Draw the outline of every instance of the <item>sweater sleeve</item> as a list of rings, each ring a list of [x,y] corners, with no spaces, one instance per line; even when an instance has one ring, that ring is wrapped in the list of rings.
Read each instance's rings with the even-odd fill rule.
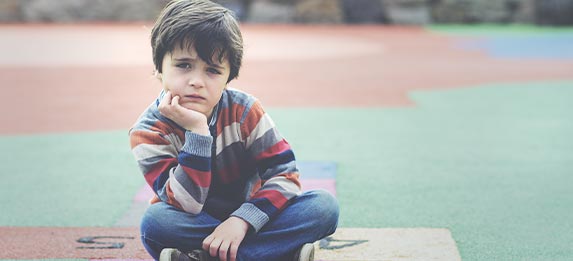
[[[157,118],[153,119],[153,113],[143,115],[139,122],[130,132],[130,137],[132,152],[149,186],[153,189],[160,200],[192,214],[200,213],[206,200],[211,180],[211,145],[213,141],[212,137],[199,135],[188,131],[184,133],[185,139],[183,143],[171,126]]]
[[[263,185],[248,201],[244,203],[234,212],[230,215],[239,217],[250,223],[257,232],[267,223],[279,214],[286,206],[289,200],[301,193],[301,187],[298,179],[299,175],[296,166],[294,154],[289,144],[279,133],[276,128],[274,123],[270,117],[263,109],[259,102],[255,101],[248,112],[244,121],[241,126],[241,134],[244,140],[248,152],[254,160]]]

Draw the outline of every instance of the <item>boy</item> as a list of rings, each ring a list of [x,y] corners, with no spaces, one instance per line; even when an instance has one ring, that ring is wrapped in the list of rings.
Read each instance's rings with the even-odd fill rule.
[[[265,261],[288,260],[313,260],[314,247],[312,243],[333,233],[336,229],[338,217],[338,204],[328,192],[318,191],[301,192],[294,155],[289,145],[278,132],[273,122],[254,97],[239,91],[227,88],[227,84],[237,77],[242,60],[243,44],[237,21],[228,10],[207,0],[178,0],[168,3],[152,28],[151,41],[156,75],[163,87],[158,99],[147,108],[130,131],[132,150],[148,184],[152,187],[156,194],[141,223],[141,235],[144,246],[155,260],[250,260]]]

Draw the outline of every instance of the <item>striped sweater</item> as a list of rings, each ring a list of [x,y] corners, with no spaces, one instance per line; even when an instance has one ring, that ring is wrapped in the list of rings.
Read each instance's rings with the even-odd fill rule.
[[[258,100],[248,94],[232,89],[225,89],[209,123],[210,136],[205,136],[187,131],[159,113],[158,107],[163,91],[157,100],[147,108],[130,131],[130,138],[132,151],[147,182],[156,193],[156,200],[160,200],[192,214],[197,214],[203,211],[216,213],[222,211],[246,220],[257,232],[286,206],[289,200],[300,193],[299,173],[296,167],[294,155],[289,144],[278,132],[271,118],[266,114]]]

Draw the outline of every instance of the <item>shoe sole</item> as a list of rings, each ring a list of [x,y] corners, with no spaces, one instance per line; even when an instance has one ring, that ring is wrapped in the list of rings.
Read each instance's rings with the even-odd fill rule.
[[[314,259],[314,244],[310,243],[307,243],[301,247],[299,258],[299,261],[313,261]]]
[[[170,248],[166,248],[161,251],[159,261],[169,261],[173,260],[173,254],[175,254],[175,252],[179,250],[171,248]]]

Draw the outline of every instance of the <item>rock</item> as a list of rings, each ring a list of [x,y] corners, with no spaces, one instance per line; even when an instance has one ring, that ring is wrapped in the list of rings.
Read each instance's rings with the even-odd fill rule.
[[[573,25],[573,0],[536,0],[535,4],[536,10],[535,15],[535,19],[538,24],[547,25]]]
[[[295,9],[294,5],[275,1],[265,0],[255,0],[250,4],[250,8],[248,10],[248,16],[246,19],[247,22],[260,23],[290,23],[294,22],[295,13]]]
[[[252,0],[212,0],[212,1],[217,3],[234,12],[236,16],[239,20],[244,21],[248,18],[249,14],[249,10]]]
[[[295,14],[295,21],[301,23],[333,23],[335,24],[344,22],[343,21],[342,11],[337,1],[333,0],[297,0],[295,6],[296,13]]]
[[[431,18],[430,11],[427,0],[383,0],[384,5],[387,11],[387,15],[389,19],[390,23],[401,24],[427,24],[431,22]]]
[[[346,22],[351,23],[384,23],[388,21],[384,10],[382,1],[364,0],[341,0],[341,6]]]
[[[21,20],[20,7],[20,0],[0,0],[0,22],[17,22]]]
[[[517,0],[508,2],[508,7],[511,11],[511,18],[512,22],[517,23],[522,23],[522,24],[526,23],[530,24],[535,22],[535,0]]]
[[[133,21],[154,20],[163,6],[168,1],[164,0],[157,1],[137,0],[124,0],[120,1],[108,0],[60,0],[56,1],[52,0],[24,0],[21,6],[23,20],[34,22],[72,22],[79,21],[83,22],[88,21]]]
[[[429,4],[431,8],[431,16],[433,21],[441,23],[508,23],[532,21],[533,14],[532,10],[533,6],[532,0],[499,0],[495,1],[487,0],[432,0]]]

